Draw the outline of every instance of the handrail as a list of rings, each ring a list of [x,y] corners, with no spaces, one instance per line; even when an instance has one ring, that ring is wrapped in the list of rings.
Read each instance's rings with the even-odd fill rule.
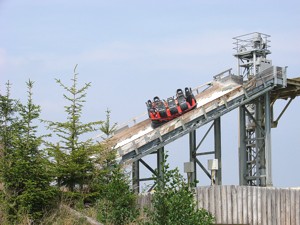
[[[222,74],[223,75],[228,72],[229,72],[229,75],[233,74],[231,73],[232,69],[233,68],[230,68],[226,70],[214,76],[213,75],[214,80],[216,80],[222,78]]]

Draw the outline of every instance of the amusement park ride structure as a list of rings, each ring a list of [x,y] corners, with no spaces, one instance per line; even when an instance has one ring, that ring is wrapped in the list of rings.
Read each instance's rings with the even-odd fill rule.
[[[276,127],[280,118],[295,97],[300,95],[300,78],[288,79],[286,75],[287,67],[272,66],[272,61],[266,58],[271,53],[269,49],[270,36],[262,33],[255,32],[234,38],[235,56],[237,60],[237,75],[232,74],[232,69],[227,70],[213,77],[213,81],[192,89],[197,102],[196,108],[156,128],[152,128],[150,118],[129,127],[121,127],[108,141],[116,150],[121,163],[132,164],[132,178],[135,191],[140,192],[140,182],[153,179],[154,178],[140,178],[140,165],[142,164],[156,176],[163,176],[161,167],[163,162],[164,146],[188,134],[189,138],[189,153],[190,157],[189,168],[189,182],[196,184],[197,164],[217,186],[222,184],[221,117],[234,109],[239,109],[239,185],[262,186],[272,186],[272,162],[271,129]],[[212,154],[216,160],[218,169],[213,177],[197,157]],[[206,152],[198,152],[199,147],[214,126],[214,151]],[[276,120],[274,119],[273,107],[277,99],[289,100]],[[142,157],[156,152],[157,158],[157,171],[150,167]],[[211,121],[212,123],[202,139],[197,145],[196,138],[196,130]],[[156,185],[154,183],[150,190]]]

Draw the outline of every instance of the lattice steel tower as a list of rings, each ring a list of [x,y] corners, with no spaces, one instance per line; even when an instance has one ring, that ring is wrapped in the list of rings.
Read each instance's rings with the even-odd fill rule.
[[[239,175],[240,185],[263,186],[272,186],[271,143],[271,117],[270,92],[266,92],[266,93],[248,104],[241,106],[239,112]],[[256,32],[240,36],[234,38],[235,42],[235,48],[236,52],[234,55],[237,59],[238,71],[238,75],[242,76],[245,82],[251,83],[251,79],[255,83],[255,79],[263,77],[264,71],[272,70],[272,62],[266,58],[271,53],[269,49],[270,36]]]

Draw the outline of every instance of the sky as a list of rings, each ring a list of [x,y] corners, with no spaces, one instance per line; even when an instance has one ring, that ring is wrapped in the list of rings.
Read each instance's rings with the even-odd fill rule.
[[[67,103],[63,98],[64,90],[55,82],[56,78],[70,86],[74,67],[78,64],[77,68],[79,85],[91,82],[87,97],[82,120],[86,122],[105,119],[105,112],[107,108],[111,110],[111,119],[120,124],[146,111],[145,102],[157,95],[163,98],[174,95],[177,88],[195,87],[212,80],[214,75],[232,67],[236,73],[236,60],[233,56],[233,37],[253,32],[260,32],[271,35],[271,58],[275,66],[288,66],[288,78],[300,77],[300,26],[299,1],[247,1],[157,0],[148,1],[142,0],[90,0],[86,1],[48,0],[0,0],[0,94],[5,88],[5,83],[9,80],[12,85],[12,97],[26,101],[26,80],[34,80],[34,101],[42,107],[41,119],[56,121],[63,121],[66,117],[63,106]],[[300,107],[299,98],[294,100],[279,122],[278,128],[272,130],[273,185],[277,187],[291,187],[300,186],[300,178],[298,166],[300,155],[299,121]],[[221,118],[222,134],[222,148],[223,184],[238,184],[238,112],[236,110]],[[184,162],[188,161],[188,136],[167,146],[171,167],[178,166],[182,172]],[[210,152],[213,148],[213,138],[210,134],[203,150]],[[209,180],[199,171],[199,185],[209,185]],[[286,102],[278,102],[275,106],[275,114],[279,114]],[[198,141],[209,127],[203,127],[197,131]],[[203,164],[208,164],[205,158]],[[142,175],[147,176],[147,170]]]

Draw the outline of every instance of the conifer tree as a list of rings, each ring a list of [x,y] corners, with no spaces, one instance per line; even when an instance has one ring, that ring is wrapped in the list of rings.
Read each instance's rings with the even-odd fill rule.
[[[17,106],[17,101],[11,98],[10,95],[11,84],[8,81],[6,84],[6,91],[5,95],[0,95],[0,149],[1,153],[0,162],[0,176],[2,189],[1,192],[1,204],[2,211],[7,219],[10,219],[11,215],[16,214],[14,208],[9,206],[11,206],[10,201],[14,196],[15,193],[9,190],[10,182],[9,184],[11,174],[10,173],[12,166],[13,168],[12,159],[13,159],[12,154],[14,151],[14,141],[19,134],[18,123],[18,119],[16,115],[17,111],[18,111]]]
[[[6,93],[7,94],[3,95],[0,94],[0,141],[1,157],[2,161],[1,166],[1,171],[2,179],[4,175],[3,166],[7,166],[5,164],[5,160],[4,160],[9,154],[12,148],[14,138],[12,138],[16,135],[17,127],[16,127],[18,120],[16,116],[17,110],[17,101],[13,99],[11,99],[10,94],[11,85],[8,81],[6,84]]]
[[[27,83],[28,91],[28,99],[26,104],[18,103],[15,112],[17,112],[19,116],[19,120],[10,120],[13,122],[9,125],[13,127],[11,134],[11,143],[6,142],[4,145],[9,144],[4,153],[4,158],[5,162],[1,164],[2,166],[2,179],[4,186],[3,198],[6,209],[8,220],[14,223],[23,215],[27,214],[32,221],[37,221],[43,216],[44,210],[49,209],[54,203],[55,195],[56,193],[54,188],[50,186],[51,177],[47,170],[46,166],[48,161],[46,157],[40,149],[42,138],[37,136],[37,126],[33,124],[39,117],[40,111],[40,107],[33,103],[32,92],[33,82],[29,80]],[[6,98],[6,104],[10,102],[9,98]],[[4,109],[8,107],[11,104],[8,104]],[[7,117],[6,121],[9,121],[9,117]]]
[[[117,124],[118,123],[113,123],[115,124],[111,125],[110,116],[111,111],[108,108],[106,111],[106,119],[103,124],[101,124],[100,130],[107,136],[103,139],[105,139],[109,138],[114,132],[116,130]]]
[[[136,200],[137,197],[131,188],[130,189],[129,180],[121,166],[117,164],[110,166],[109,173],[102,177],[104,182],[101,190],[100,191],[100,196],[97,207],[98,210],[99,220],[107,224],[123,225],[128,224],[136,219],[139,213]]]
[[[90,184],[93,178],[95,170],[95,158],[94,156],[98,150],[97,148],[93,147],[92,139],[83,140],[83,136],[91,132],[96,131],[96,126],[102,123],[100,121],[85,123],[81,121],[83,106],[86,96],[86,90],[90,87],[90,83],[86,83],[83,87],[79,88],[77,79],[76,66],[74,70],[74,75],[72,79],[72,85],[69,87],[64,84],[58,78],[56,81],[67,93],[62,95],[69,103],[69,105],[65,106],[65,111],[67,115],[67,118],[65,122],[60,122],[44,121],[48,124],[48,128],[54,132],[58,136],[59,140],[58,143],[48,143],[50,152],[54,159],[53,163],[58,186],[67,188],[66,194],[69,194],[69,197],[84,198],[84,192],[89,194]]]
[[[95,185],[98,189],[97,193],[99,193],[97,208],[98,212],[98,219],[106,224],[124,225],[128,224],[136,219],[139,213],[137,206],[136,200],[136,196],[132,189],[130,188],[129,179],[121,165],[117,162],[116,157],[116,152],[112,150],[108,143],[108,147],[102,145],[101,152],[99,158],[100,160],[101,170],[98,170],[98,176],[94,177],[96,178]],[[106,119],[101,126],[100,129],[106,136],[104,139],[108,140],[116,129],[117,123],[111,124],[110,115],[111,111],[107,109],[106,112]]]

